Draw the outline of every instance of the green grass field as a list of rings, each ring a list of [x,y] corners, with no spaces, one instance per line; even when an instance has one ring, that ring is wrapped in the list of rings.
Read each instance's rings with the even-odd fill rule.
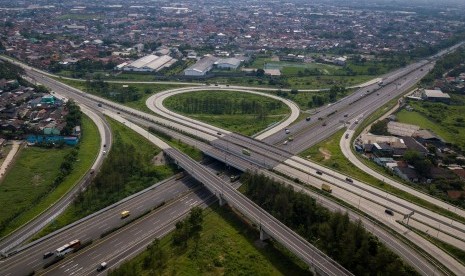
[[[0,236],[6,235],[41,213],[60,198],[87,173],[94,161],[100,146],[100,140],[97,127],[87,116],[82,116],[82,137],[79,148],[78,159],[74,164],[74,168],[71,174],[54,190],[50,191],[51,184],[58,174],[60,165],[65,155],[71,150],[70,148],[58,149],[47,149],[35,147],[29,147],[21,150],[13,168],[8,173],[0,185],[0,209],[3,210],[0,214],[0,222],[4,224],[0,232]],[[13,215],[17,215],[13,220],[5,224]]]
[[[160,244],[167,256],[166,267],[160,275],[187,275],[191,276],[200,275],[310,275],[310,273],[300,261],[289,255],[286,251],[276,247],[272,244],[262,245],[258,240],[259,234],[256,230],[249,227],[231,211],[217,206],[205,210],[203,229],[200,234],[200,238],[196,252],[194,242],[190,241],[186,249],[181,249],[172,245],[172,235],[170,234],[160,240]],[[137,256],[132,260],[122,265],[123,267],[110,275],[119,275],[123,273],[128,276],[135,275],[152,275],[149,270],[143,268],[143,262],[149,252],[145,251]]]
[[[143,189],[175,174],[176,172],[173,166],[165,165],[160,166],[153,166],[153,170],[150,171],[150,175],[136,175],[132,176],[131,180],[125,183],[124,187],[121,187],[118,194],[115,194],[110,191],[97,190],[87,189],[83,196],[83,202],[92,197],[92,205],[82,205],[72,204],[48,226],[35,236],[35,238],[41,237],[94,212]],[[139,156],[149,164],[151,158],[162,151],[147,140],[124,125],[111,119],[107,119],[111,127],[115,143],[122,143],[133,147],[135,155]],[[110,152],[102,167],[103,171],[108,161],[111,158],[112,152]],[[117,148],[112,148],[111,151],[117,151]],[[116,165],[119,161],[112,160]]]
[[[424,129],[430,129],[447,142],[455,144],[465,150],[465,125],[464,121],[465,107],[465,96],[451,95],[453,102],[454,103],[450,105],[439,103],[418,102],[410,101],[409,104],[413,107],[414,111],[407,111],[403,109],[399,112],[396,115],[399,122],[417,125]]]
[[[225,91],[218,92],[210,91],[199,91],[199,92],[179,94],[166,99],[164,103],[166,107],[172,110],[195,119],[232,131],[248,135],[252,135],[264,129],[272,124],[280,121],[290,114],[290,112],[287,106],[276,100],[258,95],[249,94],[241,92]],[[254,114],[236,114],[241,112],[240,110],[232,111],[234,114],[212,114],[213,110],[207,110],[204,112],[185,112],[187,104],[194,100],[198,100],[202,102],[206,103],[217,97],[225,98],[238,103],[242,100],[247,103],[258,102],[262,104],[268,108],[266,111],[267,115],[259,120],[255,111]],[[274,108],[268,107],[274,104]]]
[[[129,87],[133,87],[141,94],[141,98],[134,101],[130,101],[121,103],[125,105],[147,113],[152,113],[152,111],[147,107],[145,103],[148,97],[159,92],[167,90],[176,88],[185,87],[185,85],[156,84],[135,83],[133,84],[128,84]],[[82,81],[56,78],[60,81],[83,91],[88,92],[86,86],[86,82]],[[125,83],[110,83],[110,89],[112,88],[121,87]],[[92,92],[93,95],[102,96],[97,93]],[[115,100],[111,98],[107,98],[110,100]]]

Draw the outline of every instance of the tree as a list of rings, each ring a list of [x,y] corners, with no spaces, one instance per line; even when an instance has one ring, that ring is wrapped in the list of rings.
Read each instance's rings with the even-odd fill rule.
[[[427,159],[417,151],[413,150],[407,150],[404,154],[403,159],[412,165],[419,174],[424,177],[428,177],[430,176],[430,172],[432,165],[431,161]]]
[[[377,135],[387,135],[389,134],[387,126],[388,121],[386,120],[381,120],[376,122],[371,126],[370,131],[371,133]]]
[[[266,74],[265,73],[264,69],[257,69],[256,72],[256,76],[258,77],[262,77]]]
[[[296,89],[291,89],[290,93],[294,95],[297,95],[299,91]]]

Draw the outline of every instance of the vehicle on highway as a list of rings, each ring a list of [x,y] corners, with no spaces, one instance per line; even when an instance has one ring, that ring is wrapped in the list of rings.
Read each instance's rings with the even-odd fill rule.
[[[130,212],[126,210],[124,211],[122,211],[121,214],[121,219],[123,219],[129,216],[130,216]]]
[[[104,150],[103,153],[104,154],[108,153]]]
[[[242,151],[243,154],[249,156],[251,155],[250,151],[247,149],[243,148]]]
[[[394,215],[394,212],[393,211],[389,209],[385,209],[385,213],[392,216]]]
[[[288,141],[289,140],[285,140],[283,143],[283,145],[287,145]]]
[[[289,136],[288,139],[289,141],[293,141],[294,139],[294,137],[293,136]]]
[[[383,83],[385,82],[382,81],[378,82],[379,87],[380,86],[383,86],[385,84]]]
[[[349,138],[349,134],[347,132],[345,135],[345,139],[348,139]]]
[[[346,180],[348,182],[353,183],[353,180],[352,179],[347,177]]]
[[[346,113],[344,116],[344,117],[348,117],[349,114]]]
[[[321,187],[322,190],[328,192],[328,193],[332,193],[332,190],[330,185],[323,183]]]
[[[223,134],[221,132],[217,132],[217,135],[221,136]]]
[[[310,121],[311,119],[311,117],[306,117],[306,121]]]
[[[357,124],[358,124],[359,120],[357,118],[354,123]]]
[[[96,104],[99,106],[97,107],[102,107],[102,104],[100,103]]]
[[[287,127],[285,130],[286,135],[287,134],[291,133],[290,132],[290,131]]]
[[[44,253],[43,258],[44,259],[46,259],[54,255],[54,253],[49,251],[49,252]]]
[[[175,180],[179,180],[183,178],[185,176],[184,172],[181,172],[177,174],[175,178]]]
[[[319,119],[320,121],[324,119],[322,117],[318,117],[318,121]]]
[[[321,171],[317,170],[316,172],[318,175],[322,175],[323,173]]]
[[[77,249],[81,246],[80,240],[74,240],[70,242],[57,249],[56,248],[55,255],[58,257],[60,257],[72,252]]]
[[[99,272],[100,272],[106,269],[107,265],[107,264],[106,262],[102,262],[102,263],[98,265],[97,270]]]
[[[230,178],[230,182],[234,182],[238,180],[239,180],[240,176],[241,175],[232,175]]]
[[[325,122],[323,122],[322,126],[326,126],[328,124]]]

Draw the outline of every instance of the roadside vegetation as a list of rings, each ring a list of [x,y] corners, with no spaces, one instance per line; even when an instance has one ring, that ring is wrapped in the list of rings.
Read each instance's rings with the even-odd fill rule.
[[[368,174],[362,170],[354,166],[343,154],[340,148],[339,143],[345,131],[346,130],[340,130],[329,138],[313,146],[299,154],[300,156],[314,161],[353,178],[371,185],[409,201],[414,202],[419,205],[436,212],[465,223],[465,219],[451,211],[441,208],[436,205],[412,195],[409,193],[394,187]],[[418,186],[414,186],[394,176],[367,159],[360,158],[366,165],[382,174],[404,184],[413,186],[415,188],[419,188]]]
[[[3,180],[0,184],[0,207],[2,211],[0,215],[0,236],[4,236],[19,227],[45,210],[52,204],[58,200],[68,191],[86,174],[92,165],[99,150],[101,140],[94,137],[99,137],[97,126],[87,116],[83,116],[81,128],[82,134],[79,145],[75,148],[67,147],[60,148],[26,147],[21,149],[15,161]],[[68,160],[73,162],[66,162],[66,155]]]
[[[150,133],[154,134],[168,144],[173,147],[176,148],[186,154],[193,159],[197,161],[201,161],[203,157],[203,152],[198,149],[194,146],[183,143],[181,140],[176,139],[169,135],[163,132],[156,130],[155,128],[149,127],[148,130]]]
[[[457,149],[465,152],[465,95],[451,94],[451,104],[449,105],[441,103],[408,100],[407,104],[413,108],[413,111],[408,111],[404,109],[395,114],[398,121],[404,123],[413,124],[418,126],[423,129],[430,129],[453,147]]]
[[[241,177],[246,195],[255,202],[304,238],[316,246],[355,275],[372,275],[374,271],[379,275],[419,275],[416,271],[405,263],[374,236],[365,230],[361,222],[351,222],[347,214],[333,213],[316,203],[315,199],[300,192],[295,192],[292,187],[288,187],[265,176],[247,173]]]
[[[166,107],[176,112],[207,123],[226,129],[246,135],[252,135],[266,128],[270,125],[278,122],[288,116],[290,112],[287,106],[280,101],[263,96],[250,94],[242,92],[224,91],[200,91],[198,92],[178,94],[168,98],[164,102]]]
[[[287,251],[274,242],[262,242],[258,241],[259,232],[247,224],[231,209],[216,206],[203,210],[197,207],[193,209],[188,217],[176,224],[176,228],[173,232],[159,240],[155,240],[146,250],[131,260],[124,263],[116,270],[108,273],[112,276],[151,275],[309,275],[309,272],[304,265]]]
[[[58,78],[54,78],[57,80],[64,83],[88,93],[114,101],[147,113],[153,113],[146,105],[146,100],[152,95],[165,90],[183,87],[183,85],[157,84],[131,83],[132,84],[116,83],[111,83],[105,82],[101,77],[95,78],[97,79],[83,81]]]
[[[150,143],[143,137],[114,120],[108,119],[112,129],[113,137],[113,144],[100,170],[84,192],[80,193],[68,209],[37,236],[43,236],[79,219],[84,217],[154,184],[175,174],[176,169],[169,165],[154,166],[152,159],[162,151]]]

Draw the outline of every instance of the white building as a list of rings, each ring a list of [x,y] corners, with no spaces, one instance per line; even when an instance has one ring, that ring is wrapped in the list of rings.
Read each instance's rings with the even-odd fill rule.
[[[146,72],[152,72],[161,70],[163,68],[170,66],[178,60],[166,55],[162,56],[148,55],[130,63],[123,67],[123,71]]]
[[[221,69],[229,69],[234,70],[236,69],[240,66],[241,62],[239,59],[235,58],[227,58],[225,59],[221,59],[219,60],[215,63],[218,68]]]
[[[207,56],[198,61],[193,65],[184,70],[184,75],[189,76],[205,76],[207,72],[208,72],[212,69],[214,64],[218,59],[218,58],[211,56]]]

